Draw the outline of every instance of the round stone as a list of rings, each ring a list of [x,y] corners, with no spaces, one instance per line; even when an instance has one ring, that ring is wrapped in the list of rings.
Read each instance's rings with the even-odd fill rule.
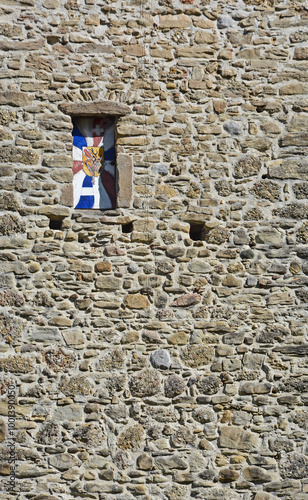
[[[168,369],[171,365],[171,361],[170,356],[168,352],[162,349],[155,351],[151,354],[150,359],[151,363],[155,368],[164,369]]]
[[[243,259],[250,259],[254,258],[254,254],[253,250],[249,249],[245,249],[240,252],[240,257]]]

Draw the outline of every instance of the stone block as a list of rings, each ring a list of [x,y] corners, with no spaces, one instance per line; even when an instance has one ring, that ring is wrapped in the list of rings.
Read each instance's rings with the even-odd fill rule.
[[[117,174],[118,172],[117,183],[118,183],[117,188],[118,192],[117,197],[117,201],[118,207],[123,208],[129,208],[132,202],[133,186],[133,167],[132,156],[125,154],[120,154],[120,152],[117,156]]]
[[[176,16],[172,14],[167,14],[169,15],[161,15],[159,18],[159,27],[162,29],[182,29],[188,27],[192,25],[192,21],[190,17],[190,16],[184,14],[180,14]]]
[[[172,302],[171,306],[176,307],[185,307],[189,306],[194,305],[200,302],[202,298],[200,294],[184,294],[176,299]]]
[[[39,216],[40,215],[44,215],[49,218],[52,219],[56,220],[60,220],[70,215],[70,211],[69,208],[62,207],[62,206],[55,205],[52,205],[48,206],[43,206],[38,209]]]
[[[295,83],[287,84],[280,87],[279,91],[279,95],[283,96],[286,95],[298,95],[300,94],[307,95],[308,89],[308,84],[304,83],[299,83]]]
[[[67,453],[62,453],[60,454],[56,454],[50,457],[48,461],[50,465],[61,471],[67,470],[70,469],[78,464],[79,462],[78,458],[74,455]]]
[[[30,333],[29,340],[30,340],[38,342],[50,342],[57,341],[61,340],[61,336],[58,328],[48,327],[37,327]]]
[[[86,338],[84,334],[81,330],[76,328],[77,329],[72,329],[67,331],[63,331],[62,335],[65,341],[68,346],[74,346],[75,348],[79,346],[79,347],[83,347],[85,344]]]
[[[177,469],[185,469],[188,467],[188,463],[179,456],[174,454],[169,456],[163,457],[159,457],[155,459],[155,464],[165,472],[169,472],[170,470]]]
[[[122,285],[122,279],[116,277],[110,276],[99,276],[96,281],[95,285],[97,289],[109,291],[113,291],[121,289]]]
[[[296,179],[307,180],[308,172],[308,162],[306,157],[290,157],[285,159],[281,159],[272,161],[267,164],[268,169],[269,177],[273,178],[284,179]]]
[[[123,54],[124,56],[126,55],[138,57],[142,57],[146,55],[145,49],[143,45],[139,44],[132,44],[130,45],[124,46],[122,50],[123,50]]]
[[[151,354],[150,358],[151,364],[152,364],[154,368],[164,369],[168,369],[171,365],[171,360],[168,351],[161,349],[156,351],[155,351]]]
[[[268,471],[259,467],[251,466],[252,467],[248,467],[243,470],[243,477],[248,481],[254,482],[257,483],[262,483],[271,481],[274,479],[272,475],[268,473]]]
[[[231,426],[221,426],[219,444],[222,447],[241,450],[245,451],[249,451],[258,444],[258,435],[240,428],[233,425]]]
[[[82,419],[82,407],[76,404],[72,405],[70,405],[60,406],[55,409],[53,413],[53,420],[58,421],[69,421],[71,420],[75,422],[80,422]]]
[[[306,47],[296,47],[294,51],[294,54],[293,59],[296,60],[307,60],[308,58],[308,48]]]
[[[32,103],[32,99],[30,95],[24,92],[12,91],[8,91],[4,92],[0,92],[0,105],[7,105],[19,107],[23,107],[30,106]]]
[[[141,309],[146,308],[150,306],[150,303],[148,299],[145,295],[137,294],[130,294],[125,297],[124,302],[125,306],[129,308],[130,309]]]
[[[91,102],[68,103],[63,103],[59,105],[59,109],[64,113],[73,116],[79,116],[79,117],[108,115],[113,116],[124,116],[130,113],[131,111],[130,107],[124,104],[118,102],[112,101],[89,101]]]
[[[29,148],[24,148],[9,146],[2,146],[0,150],[0,162],[5,163],[20,163],[26,165],[35,165],[39,162],[40,156],[37,152]]]
[[[56,170],[51,173],[51,178],[55,181],[59,183],[65,183],[72,182],[73,180],[73,173],[71,169],[62,169],[60,170]]]
[[[63,205],[67,207],[73,207],[74,202],[73,191],[73,186],[72,184],[68,184],[62,187],[61,186],[60,203]]]
[[[284,239],[284,235],[282,231],[276,230],[278,229],[267,227],[269,228],[265,228],[258,231],[256,237],[256,243],[267,244],[277,245],[282,244],[282,243]]]

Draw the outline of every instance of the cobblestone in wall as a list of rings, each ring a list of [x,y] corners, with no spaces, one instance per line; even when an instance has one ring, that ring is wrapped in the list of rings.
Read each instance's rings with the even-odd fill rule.
[[[307,302],[308,298],[307,165],[307,66],[308,12],[303,2],[295,0],[250,0],[225,2],[190,0],[113,1],[93,0],[4,0],[0,7],[0,173],[0,260],[0,325],[0,442],[5,445],[8,409],[7,388],[12,380],[17,386],[16,415],[17,497],[3,490],[10,468],[4,446],[0,454],[1,499],[29,499],[166,500],[260,500],[308,498],[307,465]],[[118,191],[119,209],[108,211],[85,211],[72,209],[71,171],[72,122],[68,112],[78,104],[81,114],[108,100],[124,111],[117,120]]]

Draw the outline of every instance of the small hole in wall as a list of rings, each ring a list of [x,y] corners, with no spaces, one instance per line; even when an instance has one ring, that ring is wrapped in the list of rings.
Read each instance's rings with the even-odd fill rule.
[[[190,224],[190,238],[194,241],[204,241],[205,239],[206,232],[204,224]]]
[[[60,220],[50,219],[49,224],[49,228],[55,230],[61,230],[62,226],[62,220]]]
[[[122,226],[122,233],[131,233],[133,230],[133,225],[131,222],[123,225]]]

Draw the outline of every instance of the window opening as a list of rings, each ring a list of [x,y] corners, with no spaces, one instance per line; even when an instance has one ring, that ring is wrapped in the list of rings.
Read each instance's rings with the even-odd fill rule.
[[[122,233],[131,233],[133,230],[133,225],[131,221],[130,223],[124,224],[122,226]]]
[[[102,117],[73,117],[73,176],[74,207],[78,209],[112,209],[116,208],[116,170],[115,136],[115,117],[106,116]]]
[[[49,228],[55,230],[61,230],[62,226],[62,220],[60,220],[50,219],[49,222]]]
[[[190,224],[190,238],[194,241],[204,241],[206,233],[205,226],[204,224]]]

